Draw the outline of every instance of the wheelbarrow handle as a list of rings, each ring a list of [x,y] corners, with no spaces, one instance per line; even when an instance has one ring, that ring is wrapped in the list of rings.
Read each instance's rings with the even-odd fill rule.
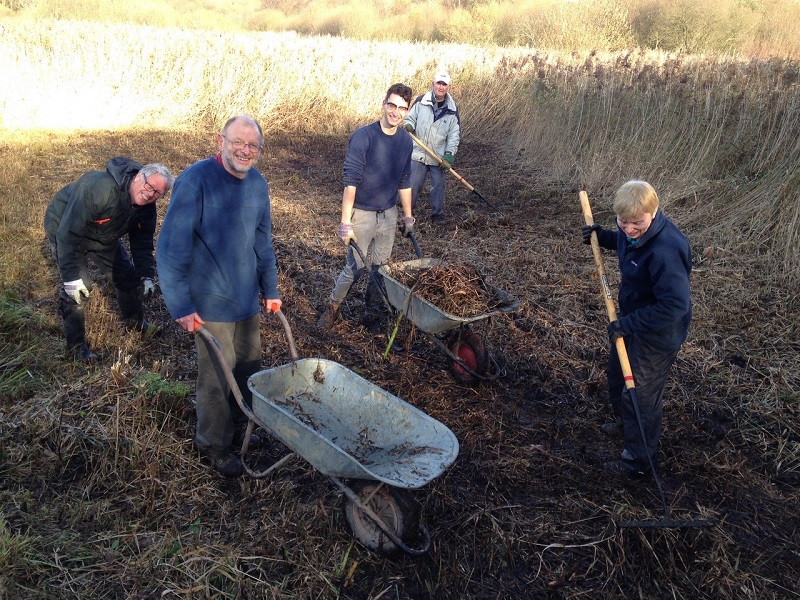
[[[292,358],[295,361],[299,359],[299,353],[298,353],[293,335],[290,325],[285,315],[280,308],[273,313],[279,318],[284,329]]]
[[[349,244],[356,252],[361,260],[364,267],[368,273],[368,277],[372,278],[388,308],[391,309],[391,305],[381,277],[377,272],[377,270],[373,270],[367,262],[366,257],[364,253],[355,240],[350,239]]]
[[[408,237],[412,244],[416,255],[419,259],[423,258],[423,255],[416,238],[413,233],[409,233],[407,237]]]
[[[263,471],[253,471],[243,459],[248,450],[250,437],[256,423],[263,427],[263,423],[260,422],[249,406],[245,403],[241,390],[236,381],[230,366],[224,356],[218,340],[205,327],[201,326],[194,330],[199,335],[207,342],[218,365],[223,374],[236,401],[241,410],[249,419],[240,454],[245,472],[251,477],[258,479],[265,478],[273,472],[284,465],[295,456],[293,452],[285,456]],[[287,335],[292,336],[286,319],[281,312],[280,316],[287,329]],[[290,346],[295,345],[290,336]]]

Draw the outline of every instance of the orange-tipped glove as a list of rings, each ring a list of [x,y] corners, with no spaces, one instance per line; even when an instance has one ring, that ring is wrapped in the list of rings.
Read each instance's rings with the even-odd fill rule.
[[[265,310],[270,313],[274,313],[281,309],[282,305],[282,301],[279,299],[262,299],[262,304]]]

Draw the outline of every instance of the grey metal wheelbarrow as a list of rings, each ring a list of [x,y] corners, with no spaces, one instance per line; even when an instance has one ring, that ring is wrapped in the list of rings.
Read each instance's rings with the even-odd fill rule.
[[[485,336],[473,330],[471,326],[498,314],[516,311],[519,307],[519,300],[512,295],[484,281],[480,283],[493,300],[494,309],[467,317],[460,317],[447,313],[413,291],[395,276],[401,273],[414,273],[446,264],[439,259],[421,257],[416,240],[411,239],[419,258],[383,266],[378,269],[388,303],[404,317],[408,319],[434,343],[450,360],[450,371],[454,378],[461,383],[471,385],[496,379],[503,372],[488,350]]]
[[[460,317],[447,313],[416,293],[394,276],[404,272],[410,274],[447,263],[439,259],[424,258],[414,235],[408,234],[418,259],[381,266],[377,271],[370,271],[370,276],[374,278],[388,308],[395,311],[412,322],[417,329],[423,332],[432,343],[449,358],[449,371],[458,382],[472,386],[482,381],[490,381],[498,378],[503,373],[497,362],[491,355],[488,349],[485,336],[473,330],[470,326],[493,316],[516,311],[520,304],[518,299],[511,294],[482,280],[481,284],[492,299],[494,309],[467,317]],[[355,241],[349,243],[355,249],[363,264],[368,264],[364,253]]]
[[[354,537],[367,548],[392,556],[402,551],[414,555],[424,554],[430,547],[430,535],[419,519],[419,506],[408,490],[422,487],[437,477],[454,462],[459,450],[457,438],[445,425],[337,363],[319,358],[299,359],[287,318],[281,311],[276,311],[287,334],[293,362],[259,372],[249,378],[248,387],[252,392],[252,409],[246,405],[230,369],[225,363],[217,341],[202,326],[198,331],[210,344],[225,373],[229,385],[243,411],[250,419],[240,455],[249,476],[264,478],[297,454],[331,480],[344,494],[344,516]],[[254,472],[244,460],[252,430],[256,424],[293,451],[264,471]],[[351,486],[342,482],[344,478],[354,480]]]

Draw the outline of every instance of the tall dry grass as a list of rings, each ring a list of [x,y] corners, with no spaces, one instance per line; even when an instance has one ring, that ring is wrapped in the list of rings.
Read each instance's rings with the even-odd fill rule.
[[[326,37],[303,37],[289,33],[218,33],[143,26],[112,25],[86,22],[49,21],[19,29],[9,29],[0,39],[0,65],[9,84],[0,93],[0,125],[11,128],[97,128],[143,127],[176,129],[199,126],[214,126],[234,112],[245,112],[259,116],[270,129],[293,131],[346,131],[355,123],[374,116],[387,87],[397,81],[405,81],[417,89],[428,84],[435,70],[443,66],[457,71],[467,65],[488,78],[505,52],[450,45],[443,63],[441,47],[424,44],[358,42]]]
[[[794,282],[798,275],[800,238],[797,171],[800,167],[800,147],[796,135],[800,110],[797,92],[799,63],[786,60],[738,59],[734,57],[630,52],[558,56],[533,54],[502,65],[497,76],[517,82],[520,91],[512,97],[509,141],[524,161],[552,183],[592,190],[595,195],[609,197],[620,181],[638,177],[652,181],[679,222],[696,232],[698,238],[766,258],[775,274]]]
[[[425,91],[434,70],[447,67],[454,76],[453,92],[462,110],[464,138],[502,148],[494,163],[512,162],[536,173],[540,185],[589,190],[591,196],[605,197],[623,180],[634,177],[651,179],[680,223],[695,228],[704,245],[744,245],[766,259],[777,276],[792,282],[798,275],[800,236],[796,173],[800,164],[800,153],[795,134],[800,114],[796,91],[800,63],[787,59],[746,59],[723,55],[692,55],[658,52],[543,52],[526,49],[361,41],[271,33],[218,33],[90,23],[47,21],[0,35],[0,67],[9,84],[0,86],[0,125],[8,129],[115,129],[128,127],[177,131],[215,129],[232,114],[244,112],[257,116],[267,129],[288,135],[310,132],[344,135],[376,116],[385,89],[395,81],[406,81],[418,92]]]
[[[464,1],[448,0],[427,0],[423,2],[404,0],[246,0],[234,3],[210,0],[201,3],[188,0],[142,0],[133,11],[123,2],[104,0],[0,0],[0,19],[69,19],[225,31],[292,31],[305,35],[332,35],[364,40],[411,40],[435,43],[463,43],[473,45],[522,45],[566,51],[581,50],[614,51],[632,47],[685,52],[722,52],[784,57],[800,55],[800,43],[794,33],[800,20],[800,4],[785,0],[527,0]]]

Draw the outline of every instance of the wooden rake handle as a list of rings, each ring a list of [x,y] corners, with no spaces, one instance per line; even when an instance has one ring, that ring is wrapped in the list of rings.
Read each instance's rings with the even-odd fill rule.
[[[409,132],[409,134],[414,142],[418,145],[441,165],[445,161],[427,146],[417,137],[413,133]],[[471,192],[476,192],[475,188],[470,184],[459,174],[451,166],[448,170],[451,174]]]
[[[617,321],[617,314],[604,264],[603,258],[596,232],[592,230],[590,241],[593,254],[601,284],[601,294],[605,301],[609,322]],[[632,371],[626,349],[624,339],[620,337],[614,342],[616,347],[625,383],[626,388],[633,389],[635,385]],[[585,191],[580,191],[579,196],[586,225],[592,226],[594,222],[588,196]]]

